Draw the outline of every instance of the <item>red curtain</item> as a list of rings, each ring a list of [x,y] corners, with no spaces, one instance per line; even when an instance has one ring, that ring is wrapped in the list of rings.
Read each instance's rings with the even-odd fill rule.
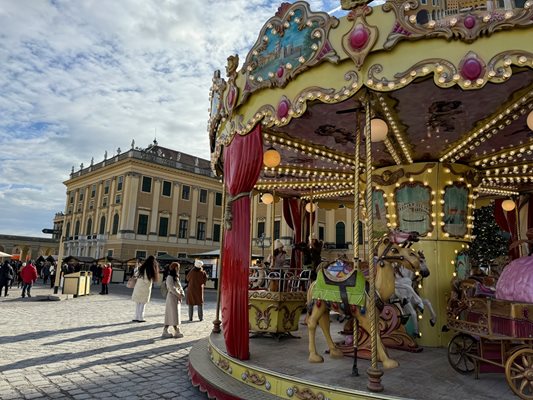
[[[306,241],[305,235],[306,227],[302,228],[303,222],[304,204],[301,200],[292,198],[291,199],[283,198],[283,216],[288,226],[293,230],[294,234],[293,240],[295,245],[301,243],[302,241]],[[291,256],[291,263],[290,267],[297,273],[301,272],[302,262],[301,252],[296,250],[295,246],[293,246]],[[307,220],[307,224],[309,224],[308,219]]]
[[[249,349],[248,284],[250,253],[250,196],[244,196],[234,201],[231,205],[231,212],[233,217],[231,230],[225,230],[224,236],[223,259],[221,290],[221,302],[222,322],[226,348],[229,355],[241,360],[249,360]],[[259,176],[263,162],[263,148],[260,124],[252,132],[245,136],[236,135],[229,147],[224,149],[224,175],[228,199],[252,190]]]

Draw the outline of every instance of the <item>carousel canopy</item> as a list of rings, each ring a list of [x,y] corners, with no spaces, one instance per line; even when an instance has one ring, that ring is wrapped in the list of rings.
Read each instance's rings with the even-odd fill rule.
[[[230,145],[235,135],[246,135],[258,125],[262,127],[263,151],[274,150],[279,154],[280,165],[266,163],[254,189],[288,197],[335,199],[348,202],[353,198],[355,154],[359,153],[361,161],[358,175],[364,172],[365,148],[365,123],[372,119],[372,164],[375,168],[422,163],[463,164],[474,169],[479,195],[507,196],[533,191],[533,43],[531,36],[533,9],[530,2],[515,2],[513,7],[489,1],[477,8],[460,9],[451,5],[424,6],[414,2],[390,1],[372,9],[363,2],[341,1],[347,15],[338,19],[325,13],[311,11],[307,3],[283,4],[275,16],[265,23],[239,71],[237,56],[228,57],[227,82],[216,73],[212,84],[210,128],[213,167],[220,171],[223,149]],[[357,131],[362,137],[360,148],[355,149]]]

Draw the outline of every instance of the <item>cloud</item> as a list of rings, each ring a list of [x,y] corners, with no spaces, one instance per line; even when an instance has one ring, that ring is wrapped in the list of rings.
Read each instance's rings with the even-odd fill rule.
[[[211,81],[214,69],[224,70],[228,55],[238,53],[242,63],[266,20],[276,12],[280,2],[256,0],[197,1],[173,0],[142,0],[86,1],[51,0],[47,1],[18,0],[0,3],[0,62],[2,69],[0,76],[0,220],[1,232],[6,234],[39,235],[42,228],[51,226],[55,212],[64,210],[66,199],[64,181],[68,178],[72,166],[87,165],[93,156],[98,163],[106,150],[111,156],[118,147],[127,148],[133,138],[137,146],[146,147],[156,135],[160,145],[209,159],[209,147],[206,129]],[[311,1],[311,9],[329,11],[338,7],[337,1]]]

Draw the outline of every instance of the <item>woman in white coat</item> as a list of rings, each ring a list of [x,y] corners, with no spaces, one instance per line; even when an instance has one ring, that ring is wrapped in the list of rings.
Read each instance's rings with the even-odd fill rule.
[[[133,322],[145,322],[144,317],[144,312],[145,306],[150,300],[153,282],[159,280],[159,265],[157,261],[153,256],[149,256],[141,266],[139,267],[136,275],[137,277],[136,283],[133,290],[132,299],[136,304],[135,316],[134,317]]]
[[[164,329],[162,335],[163,338],[171,338],[169,337],[179,338],[184,337],[180,330],[181,320],[180,313],[181,315],[181,301],[184,295],[183,289],[179,280],[179,275],[180,263],[174,262],[169,265],[169,273],[165,282],[161,283],[166,285],[167,290],[165,312]],[[169,326],[174,326],[174,334],[172,335],[168,330]]]

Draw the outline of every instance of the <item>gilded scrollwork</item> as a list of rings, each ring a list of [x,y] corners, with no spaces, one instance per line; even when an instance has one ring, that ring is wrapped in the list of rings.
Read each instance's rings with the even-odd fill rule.
[[[515,8],[510,10],[500,9],[489,11],[481,11],[473,10],[453,16],[448,15],[441,19],[421,18],[420,12],[424,11],[417,0],[389,0],[381,8],[386,12],[394,12],[396,21],[384,44],[384,48],[391,50],[400,40],[417,40],[424,38],[441,37],[449,40],[456,39],[471,43],[482,36],[488,36],[499,30],[530,26],[533,22],[533,5],[530,0],[526,1],[523,8]]]
[[[401,178],[405,176],[405,172],[401,167],[395,171],[386,170],[381,173],[381,175],[372,175],[372,181],[381,186],[387,186],[396,184],[399,180]]]
[[[254,372],[250,372],[249,370],[246,370],[242,375],[241,377],[243,381],[251,383],[257,386],[262,386],[266,384],[267,380],[265,376],[264,375],[260,375]]]
[[[291,310],[285,305],[284,305],[278,310],[283,313],[282,326],[285,331],[290,331],[301,314],[302,310],[304,309],[305,305],[300,305]]]
[[[276,309],[276,305],[270,305],[263,310],[253,304],[249,304],[248,307],[255,310],[255,325],[261,330],[266,330],[271,327],[272,319],[271,312]]]
[[[292,386],[287,389],[287,394],[289,397],[296,396],[296,398],[303,400],[327,400],[326,396],[321,392],[315,393],[311,389],[306,387],[300,388],[296,386]]]

